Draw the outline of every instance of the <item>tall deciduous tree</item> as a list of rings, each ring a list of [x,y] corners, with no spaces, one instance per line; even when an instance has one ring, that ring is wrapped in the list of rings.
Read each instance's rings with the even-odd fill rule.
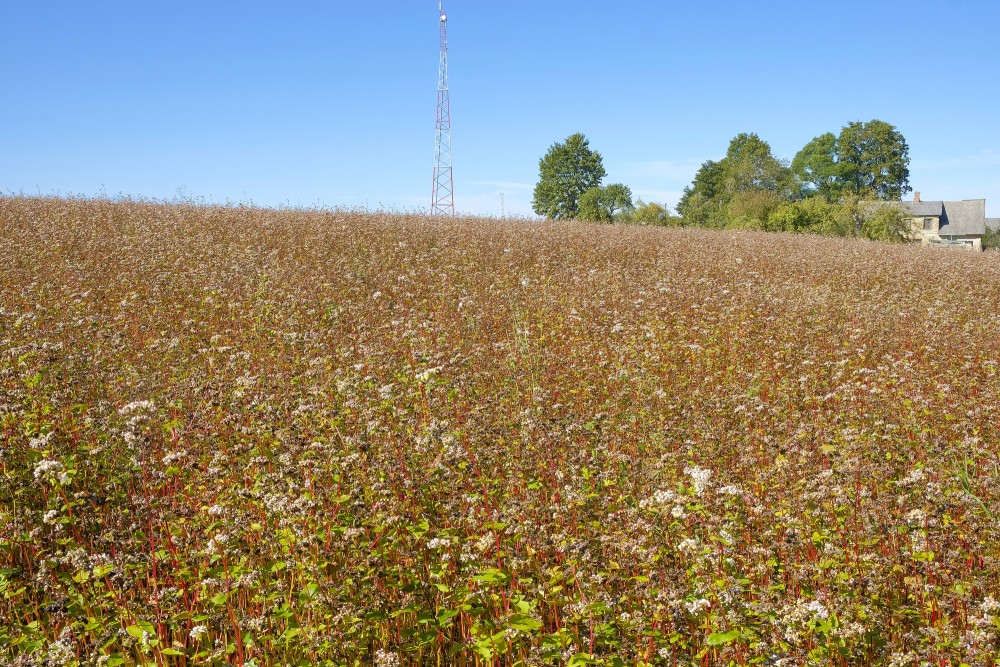
[[[717,162],[709,161],[703,164],[690,187],[686,188],[677,208],[687,224],[696,226],[725,227],[737,221],[741,226],[759,227],[766,219],[771,210],[793,196],[794,180],[790,169],[773,155],[769,144],[753,133],[741,133],[731,141],[725,158]]]
[[[606,173],[600,153],[590,149],[588,140],[582,133],[576,133],[567,138],[565,142],[553,144],[539,163],[540,174],[538,182],[535,187],[532,205],[536,214],[552,219],[564,219],[576,217],[579,212],[579,199],[587,191],[598,186]]]
[[[902,134],[891,124],[878,120],[866,122],[852,122],[843,128],[837,140],[837,152],[846,191],[863,197],[872,196],[881,200],[896,200],[912,190],[909,184],[909,157],[908,146]]]
[[[754,133],[741,133],[731,141],[726,157],[723,161],[726,176],[725,185],[730,196],[740,193],[759,191],[766,191],[784,195],[789,192],[793,179],[787,166],[773,156],[770,145]]]
[[[585,220],[604,222],[611,222],[631,214],[635,209],[632,199],[630,188],[620,183],[616,183],[605,186],[592,188],[584,193],[579,199],[579,217]]]
[[[724,189],[725,173],[725,165],[720,161],[709,160],[702,164],[695,176],[691,185],[685,188],[676,208],[678,213],[684,218],[685,224],[697,226],[724,226],[723,209],[726,202]]]
[[[838,161],[837,138],[833,133],[826,133],[813,139],[797,153],[791,164],[792,172],[800,184],[802,195],[807,197],[818,195],[830,200],[835,199],[842,187],[842,167]]]

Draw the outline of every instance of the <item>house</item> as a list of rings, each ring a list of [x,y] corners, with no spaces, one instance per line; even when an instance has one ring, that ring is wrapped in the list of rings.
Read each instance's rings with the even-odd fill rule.
[[[1000,228],[1000,219],[987,219],[985,215],[985,199],[954,201],[921,201],[919,192],[916,192],[913,202],[900,202],[905,216],[910,221],[912,237],[924,245],[961,246],[982,250],[982,238],[989,223]]]

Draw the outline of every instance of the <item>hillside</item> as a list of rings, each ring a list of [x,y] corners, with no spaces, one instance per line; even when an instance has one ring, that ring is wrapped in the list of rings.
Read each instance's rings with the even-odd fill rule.
[[[413,665],[680,664],[994,665],[1000,649],[1000,424],[1000,254],[944,252],[811,236],[488,220],[432,220],[415,216],[0,197],[0,663],[16,665],[221,664]]]

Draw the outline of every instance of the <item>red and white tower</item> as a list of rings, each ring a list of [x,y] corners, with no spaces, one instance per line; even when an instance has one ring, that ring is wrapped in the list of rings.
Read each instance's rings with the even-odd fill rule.
[[[450,110],[447,55],[447,18],[443,8],[442,0],[439,0],[440,46],[440,55],[438,85],[435,161],[431,210],[431,215],[442,215],[455,216],[454,206],[451,137]]]

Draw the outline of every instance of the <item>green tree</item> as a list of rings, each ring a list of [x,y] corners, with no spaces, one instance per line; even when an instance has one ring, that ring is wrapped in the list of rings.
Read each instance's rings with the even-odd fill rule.
[[[726,157],[723,161],[725,177],[725,188],[730,198],[737,193],[764,191],[775,193],[782,197],[790,197],[792,193],[793,178],[790,169],[773,156],[770,145],[754,133],[741,133],[731,141]]]
[[[589,148],[589,142],[583,134],[577,133],[567,138],[565,142],[553,144],[539,163],[540,174],[538,182],[535,187],[532,205],[535,213],[550,219],[566,219],[576,217],[579,212],[579,199],[586,191],[599,186],[606,173],[601,155]]]
[[[833,133],[826,133],[813,139],[797,153],[791,164],[791,169],[800,186],[800,192],[804,197],[821,196],[831,201],[836,199],[841,187],[842,167],[838,161],[837,138]]]
[[[857,236],[871,240],[886,241],[898,243],[908,242],[912,240],[911,229],[900,207],[889,204],[880,204],[873,207],[862,205],[858,217],[859,223],[856,228]]]
[[[824,198],[816,196],[797,201],[784,203],[770,214],[768,220],[768,230],[801,233],[809,233],[845,237],[853,233],[854,225],[851,208],[844,204],[828,201]]]
[[[873,197],[880,200],[897,200],[912,189],[909,184],[909,157],[908,146],[902,134],[891,124],[878,120],[866,122],[852,122],[843,128],[836,142],[837,152],[845,191],[863,197]]]
[[[724,162],[709,160],[702,164],[695,176],[691,185],[685,188],[676,208],[678,213],[683,217],[685,224],[706,227],[721,227],[725,224],[724,207],[727,202],[724,185],[726,176]]]
[[[995,229],[987,226],[984,234],[982,238],[982,250],[993,249],[1000,249],[1000,229]]]
[[[604,222],[611,222],[628,217],[635,209],[632,200],[630,188],[622,184],[610,184],[602,187],[598,186],[588,190],[579,198],[579,218],[586,220]]]
[[[709,161],[703,164],[696,175],[692,185],[686,188],[677,207],[687,225],[722,228],[731,226],[754,229],[765,228],[769,213],[783,202],[792,198],[795,191],[795,180],[788,166],[772,154],[771,147],[757,135],[752,133],[741,133],[731,141],[725,158],[717,162]]]
[[[645,202],[641,199],[637,199],[634,213],[630,216],[634,223],[641,225],[670,226],[681,226],[683,219],[671,215],[669,207],[663,204],[652,202]]]

